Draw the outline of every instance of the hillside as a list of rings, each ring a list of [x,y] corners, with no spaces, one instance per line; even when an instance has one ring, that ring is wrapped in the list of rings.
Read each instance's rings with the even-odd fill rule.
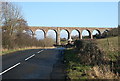
[[[107,59],[108,57],[108,61],[109,61],[111,66],[111,70],[119,75],[120,75],[120,63],[119,65],[120,61],[120,56],[119,47],[120,43],[118,42],[119,38],[118,36],[116,37],[111,37],[103,39],[100,39],[96,41],[99,48],[103,51],[104,51],[104,54],[105,52]]]
[[[117,53],[119,52],[118,45],[119,44],[118,41],[118,36],[116,37],[111,37],[103,39],[98,39],[96,42],[98,47],[103,51],[104,51],[111,61],[112,60],[116,60],[119,54]]]
[[[91,41],[85,40],[76,40],[75,43],[75,47],[74,47],[70,49],[66,50],[64,56],[66,64],[66,70],[67,76],[71,81],[78,80],[78,81],[82,79],[119,79],[120,73],[120,69],[119,65],[120,61],[120,57],[118,47],[118,36],[116,37],[110,37],[102,39],[92,40]]]

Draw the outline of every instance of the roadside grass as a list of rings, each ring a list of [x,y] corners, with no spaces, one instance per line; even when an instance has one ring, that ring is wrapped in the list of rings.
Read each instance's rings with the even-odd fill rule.
[[[51,49],[56,47],[24,47],[26,48],[21,48],[9,49],[2,49],[2,53],[0,53],[0,55],[3,55],[8,54],[13,52],[25,50],[30,49]]]
[[[11,49],[7,50],[9,49],[4,49],[2,50],[2,54],[0,55],[3,55],[14,52],[22,50],[30,49],[28,48],[17,48],[15,49]]]
[[[120,58],[118,47],[118,37],[109,37],[111,38],[99,39],[91,41],[82,41],[82,43],[79,42],[79,41],[75,44],[77,45],[76,48],[72,48],[65,50],[64,59],[65,59],[66,67],[67,78],[71,80],[72,81],[78,81],[82,79],[82,80],[85,79],[119,79],[120,77],[119,78],[120,72],[120,68],[119,63],[120,59],[119,56]],[[81,46],[82,45],[84,46]]]
[[[91,66],[83,65],[79,63],[79,59],[77,53],[78,52],[73,49],[68,49],[66,50],[65,51],[64,58],[66,62],[66,67],[67,77],[71,79],[71,81],[74,80],[72,81],[77,80],[79,81],[81,79],[87,79],[88,78],[87,75],[86,71],[90,69]]]

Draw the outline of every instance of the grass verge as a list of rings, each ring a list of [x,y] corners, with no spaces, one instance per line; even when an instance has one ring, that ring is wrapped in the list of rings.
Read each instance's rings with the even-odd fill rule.
[[[81,79],[87,79],[88,77],[86,72],[88,71],[86,70],[89,70],[91,66],[83,65],[79,63],[79,58],[77,56],[77,51],[76,51],[73,49],[68,49],[66,50],[65,51],[64,58],[66,62],[66,67],[67,77],[71,79],[72,80],[78,80],[79,81]]]
[[[4,55],[7,54],[18,51],[30,49],[51,49],[56,47],[24,47],[26,48],[21,48],[11,49],[7,50],[9,49],[2,49],[2,53],[0,53],[0,55]]]

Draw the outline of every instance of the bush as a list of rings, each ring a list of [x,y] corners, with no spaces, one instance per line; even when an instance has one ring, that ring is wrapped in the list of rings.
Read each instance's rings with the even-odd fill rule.
[[[7,33],[3,33],[2,40],[2,44],[3,48],[11,49],[18,48],[31,47],[35,46],[36,47],[49,47],[53,46],[54,42],[52,38],[46,38],[43,40],[38,40],[35,38],[30,36],[30,35],[23,33],[17,33],[16,35],[12,36],[8,35]]]
[[[120,72],[119,67],[120,59],[119,57],[117,58],[118,60],[114,62],[110,62],[104,52],[98,48],[96,43],[95,41],[81,40],[76,40],[74,44],[75,44],[75,48],[71,50],[72,49],[65,51],[64,58],[65,56],[65,62],[67,66],[66,72],[68,77],[72,81],[72,80],[74,81],[74,79],[78,80],[78,81],[82,79],[82,80],[85,79],[118,79],[120,78],[119,75],[119,70]]]
[[[86,65],[99,65],[105,63],[103,62],[104,60],[104,56],[105,56],[103,52],[101,52],[101,51],[96,45],[96,44],[91,41],[86,41],[88,40],[84,41],[86,40],[82,41],[84,40],[76,40],[75,43],[76,48],[78,51],[78,55],[80,63]]]
[[[54,43],[53,39],[48,37],[49,38],[45,38],[43,41],[44,45],[44,47],[49,47],[53,46]]]
[[[102,38],[109,37],[114,37],[119,35],[119,33],[120,27],[116,28],[113,28],[112,30],[105,32],[102,33]]]
[[[2,44],[3,48],[6,48],[11,49],[15,47],[15,45],[13,37],[12,37],[5,33],[3,33],[2,36]]]

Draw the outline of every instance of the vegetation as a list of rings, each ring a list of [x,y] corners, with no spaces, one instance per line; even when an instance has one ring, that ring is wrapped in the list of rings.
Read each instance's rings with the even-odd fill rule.
[[[115,79],[119,78],[119,67],[117,63],[120,63],[116,61],[116,62],[111,63],[112,61],[108,59],[108,56],[103,52],[105,51],[100,51],[102,50],[97,47],[97,44],[94,43],[94,41],[80,41],[80,40],[75,42],[76,48],[66,50],[65,53],[65,57],[64,55],[66,62],[67,67],[66,65],[67,70],[66,68],[68,78],[69,78],[74,81],[74,79],[77,79],[79,81],[81,79]],[[112,64],[115,63],[115,65]]]
[[[103,39],[91,40],[76,40],[74,43],[75,47],[71,48],[72,49],[67,49],[65,52],[64,58],[66,62],[66,66],[67,78],[71,80],[72,81],[78,81],[82,79],[120,79],[120,69],[119,65],[120,61],[120,57],[118,47],[119,43],[118,42],[118,33],[119,32],[115,33],[116,32],[118,28],[116,28],[108,32],[107,33],[106,37],[102,38]],[[105,33],[103,33],[102,35],[103,37]],[[113,33],[115,34],[112,34]]]
[[[65,45],[69,42],[68,41],[66,38],[62,38],[60,39],[61,45]]]
[[[119,35],[119,33],[120,27],[116,28],[111,29],[113,30],[103,32],[102,37],[103,38],[110,37],[114,37]]]
[[[31,49],[33,47],[29,48],[21,48],[17,49],[19,48],[15,49],[8,49],[10,50],[6,49],[4,49],[3,48],[2,53],[0,53],[0,55],[4,55],[9,53],[18,51],[22,50]]]
[[[96,41],[97,43],[97,44],[101,50],[103,50],[108,60],[111,64],[111,68],[113,72],[114,71],[116,73],[120,74],[120,69],[119,65],[120,61],[120,56],[119,52],[120,54],[119,50],[119,46],[118,48],[119,44],[118,41],[119,37],[118,36],[116,37],[111,37],[103,39],[101,39]]]
[[[113,28],[115,29],[108,31],[110,32],[104,32],[100,38],[104,38],[106,39],[90,40],[76,40],[74,44],[75,47],[71,49],[66,50],[65,53],[64,58],[66,62],[66,67],[67,75],[70,80],[72,80],[77,79],[75,80],[84,79],[118,79],[120,74],[120,67],[119,69],[120,58],[118,46],[118,37],[115,36],[118,36],[118,32],[119,28]],[[49,38],[45,38],[44,40],[38,40],[30,34],[28,33],[24,33],[23,30],[26,30],[28,26],[27,23],[24,18],[21,14],[20,12],[21,12],[19,8],[11,3],[6,2],[2,2],[0,6],[2,9],[0,15],[0,23],[2,27],[2,43],[3,49],[8,49],[9,51],[7,52],[15,51],[17,47],[18,48],[37,47],[48,47],[53,45],[53,39]],[[66,39],[62,39],[60,40],[64,42],[62,43],[66,43]],[[96,35],[98,38],[100,37]],[[75,37],[76,39],[78,38],[76,37]],[[84,37],[87,38],[89,37]],[[5,51],[4,53],[6,53]]]
[[[43,40],[38,40],[34,37],[32,33],[26,32],[28,31],[27,28],[28,28],[27,21],[25,21],[24,17],[22,15],[19,7],[12,3],[8,2],[1,2],[1,3],[0,7],[2,8],[1,11],[0,16],[0,20],[3,22],[0,22],[1,23],[0,26],[2,27],[2,31],[0,31],[2,34],[2,49],[3,47],[2,51],[4,51],[4,49],[12,50],[16,49],[15,50],[20,48],[33,47],[49,47],[53,46],[54,41],[52,41],[54,40],[50,38],[46,38]],[[27,31],[25,32],[22,31]]]
[[[80,62],[79,59],[77,52],[78,53],[75,49],[69,49],[65,51],[64,58],[66,63],[66,67],[67,79],[74,80],[78,80],[79,81],[79,79],[86,79],[87,77],[86,73],[88,69],[89,71],[90,67],[91,66],[86,66],[79,63]]]
[[[79,39],[79,36],[77,35],[73,36],[71,36],[71,40],[72,38],[73,40],[74,41]]]
[[[109,58],[109,59],[116,60],[118,55],[119,50],[118,47],[118,43],[119,45],[118,40],[118,36],[116,37],[111,37],[103,39],[96,40],[96,42],[99,48],[104,51]]]

